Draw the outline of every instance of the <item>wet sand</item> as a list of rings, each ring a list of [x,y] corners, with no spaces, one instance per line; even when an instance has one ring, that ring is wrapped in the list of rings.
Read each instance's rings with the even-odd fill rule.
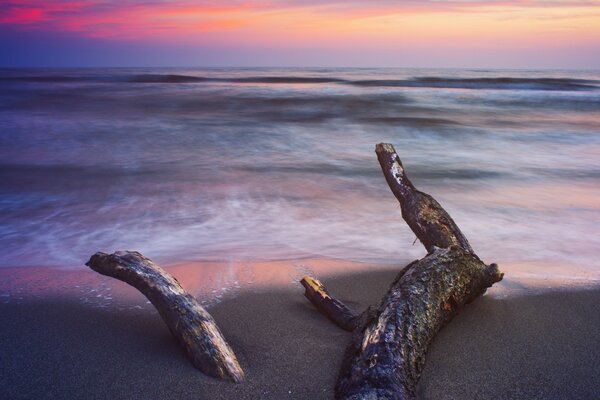
[[[337,371],[349,334],[335,327],[313,309],[304,298],[300,287],[289,285],[278,288],[248,289],[211,306],[209,310],[216,319],[247,373],[246,382],[239,384],[221,382],[203,375],[185,359],[156,312],[150,307],[126,307],[124,303],[139,299],[133,291],[123,286],[122,291],[132,296],[129,301],[100,308],[67,296],[55,296],[0,304],[0,364],[0,398],[13,399],[51,398],[70,399],[142,399],[155,398],[190,399],[331,399]],[[583,289],[535,291],[505,296],[495,289],[469,306],[439,333],[431,349],[418,392],[418,399],[600,399],[600,287]],[[358,310],[378,301],[395,275],[394,269],[351,274],[324,279],[332,292]]]

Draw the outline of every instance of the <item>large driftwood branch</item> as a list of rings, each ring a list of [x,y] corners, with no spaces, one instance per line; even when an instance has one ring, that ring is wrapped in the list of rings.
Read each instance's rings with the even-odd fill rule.
[[[130,284],[144,294],[156,308],[169,329],[195,367],[207,374],[214,377],[227,379],[238,382],[244,378],[244,374],[231,348],[227,343],[211,315],[197,302],[195,298],[185,291],[176,279],[150,260],[138,252],[128,251],[122,251],[109,254],[99,252],[94,254],[86,264],[93,270],[101,274],[109,276]]]
[[[347,350],[336,386],[336,397],[342,399],[413,399],[429,345],[440,328],[446,323],[467,303],[475,299],[494,283],[503,278],[496,264],[486,265],[474,253],[467,240],[452,219],[433,197],[417,190],[407,177],[399,157],[391,144],[378,144],[375,149],[386,180],[401,206],[403,218],[429,252],[426,257],[407,266],[395,280],[372,317],[366,319],[363,326],[358,328]]]
[[[400,160],[391,144],[378,144],[375,150],[388,185],[400,203],[403,218],[428,251],[428,255],[402,269],[377,307],[371,307],[360,316],[354,319],[355,329],[350,344],[347,349],[335,389],[335,398],[352,400],[367,399],[405,400],[415,398],[415,391],[424,363],[427,350],[436,333],[466,304],[485,292],[488,287],[501,280],[503,275],[495,264],[485,265],[474,253],[467,240],[450,216],[433,197],[417,190],[408,178]],[[307,296],[312,303],[332,320],[330,315],[319,306],[313,297]],[[338,301],[330,298],[330,302],[334,303]]]

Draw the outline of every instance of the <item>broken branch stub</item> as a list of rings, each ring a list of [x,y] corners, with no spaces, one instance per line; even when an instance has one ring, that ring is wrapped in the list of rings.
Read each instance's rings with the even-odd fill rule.
[[[339,327],[348,331],[352,331],[356,328],[356,324],[358,316],[348,307],[338,300],[332,297],[321,282],[309,276],[304,276],[300,282],[305,288],[305,295],[313,305]]]

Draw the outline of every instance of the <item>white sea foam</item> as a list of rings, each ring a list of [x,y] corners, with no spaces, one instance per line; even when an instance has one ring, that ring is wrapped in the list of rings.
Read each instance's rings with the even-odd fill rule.
[[[557,265],[579,266],[594,276],[600,275],[598,263],[600,208],[600,92],[596,87],[600,74],[593,72],[530,71],[340,70],[327,71],[275,70],[178,70],[168,71],[138,70],[111,72],[89,70],[49,72],[54,78],[27,77],[27,71],[12,71],[0,84],[0,160],[0,244],[3,250],[0,266],[50,265],[77,269],[97,250],[136,249],[158,261],[272,259],[320,255],[351,260],[387,263],[423,256],[423,249],[417,245],[381,175],[373,150],[375,142],[393,142],[411,179],[421,189],[434,195],[449,211],[483,259],[513,265],[548,264],[548,274],[564,274]],[[211,79],[183,79],[176,76],[206,77]],[[133,77],[154,76],[153,82]],[[77,79],[61,79],[72,73]]]

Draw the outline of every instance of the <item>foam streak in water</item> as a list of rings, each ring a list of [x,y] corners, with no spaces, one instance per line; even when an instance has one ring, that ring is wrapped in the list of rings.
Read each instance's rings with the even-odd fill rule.
[[[441,201],[484,260],[513,265],[548,265],[549,275],[564,276],[556,265],[578,266],[586,277],[599,275],[598,250],[600,155],[600,76],[597,72],[337,69],[143,69],[83,70],[4,70],[0,82],[0,244],[3,250],[0,266],[50,265],[76,268],[97,250],[136,249],[165,264],[188,260],[265,260],[323,256],[362,262],[390,263],[423,256],[420,246],[411,246],[414,236],[402,221],[397,203],[386,186],[373,153],[374,143],[393,142],[415,184]]]

